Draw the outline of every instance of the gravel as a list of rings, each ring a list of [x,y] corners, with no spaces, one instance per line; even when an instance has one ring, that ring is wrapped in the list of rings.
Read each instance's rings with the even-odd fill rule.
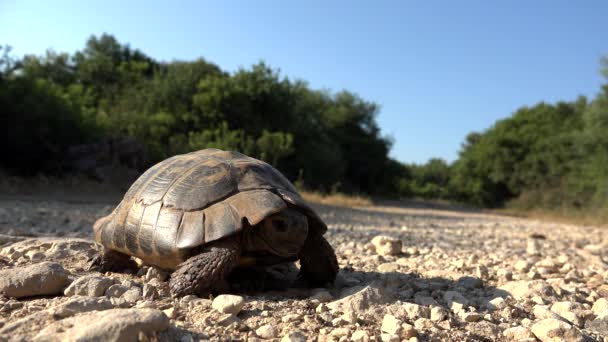
[[[102,247],[92,242],[91,226],[95,220],[112,210],[112,203],[45,201],[3,199],[0,203],[0,293],[0,340],[23,341],[57,341],[68,339],[191,341],[210,340],[351,341],[384,341],[473,340],[608,341],[608,245],[608,235],[599,227],[537,221],[415,202],[353,209],[313,205],[329,227],[326,237],[335,249],[341,270],[333,286],[326,288],[305,288],[297,280],[298,265],[281,265],[247,272],[239,271],[232,290],[214,298],[187,297],[175,300],[168,295],[169,274],[154,267],[144,267],[136,274],[86,272],[86,264]],[[263,286],[268,278],[284,286]]]

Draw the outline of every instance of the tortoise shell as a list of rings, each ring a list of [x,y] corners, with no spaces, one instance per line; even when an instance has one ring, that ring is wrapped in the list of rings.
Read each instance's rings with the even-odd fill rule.
[[[111,214],[98,220],[94,226],[95,239],[107,248],[138,257],[145,262],[167,269],[174,269],[189,257],[192,249],[238,232],[248,226],[242,223],[245,219],[250,227],[257,224],[267,217],[291,206],[308,216],[310,231],[322,234],[328,229],[325,224],[300,196],[294,186],[277,170],[268,164],[237,152],[224,151],[217,149],[206,149],[169,158],[153,166],[140,176],[129,189],[120,203]]]

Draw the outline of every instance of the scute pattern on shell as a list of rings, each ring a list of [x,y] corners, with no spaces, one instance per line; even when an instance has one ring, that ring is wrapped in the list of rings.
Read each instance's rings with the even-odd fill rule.
[[[153,166],[135,181],[112,214],[96,222],[94,226],[96,240],[108,248],[139,257],[143,260],[171,270],[186,259],[190,249],[235,233],[243,229],[243,219],[253,226],[265,218],[284,209],[289,205],[298,209],[308,216],[311,229],[324,234],[326,226],[298,194],[294,186],[278,171],[266,163],[239,153],[212,149],[208,149],[172,157]]]

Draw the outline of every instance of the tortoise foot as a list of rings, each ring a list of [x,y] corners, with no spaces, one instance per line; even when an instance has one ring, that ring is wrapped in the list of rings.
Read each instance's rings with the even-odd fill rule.
[[[309,237],[299,254],[300,260],[300,271],[299,276],[312,286],[323,286],[334,281],[339,269],[337,259],[334,250],[323,236],[319,235]]]
[[[240,252],[240,248],[238,242],[233,236],[210,244],[198,254],[193,256],[180,265],[176,271],[174,271],[169,282],[170,290],[172,297],[180,297],[193,294],[203,297],[213,293],[217,293],[227,291],[229,287],[226,281],[226,277],[237,264]]]

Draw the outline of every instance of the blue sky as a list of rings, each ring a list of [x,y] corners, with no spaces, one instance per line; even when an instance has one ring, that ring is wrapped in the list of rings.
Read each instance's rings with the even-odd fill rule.
[[[70,52],[81,49],[89,35],[106,32],[159,60],[192,59],[201,56],[230,72],[263,60],[289,77],[307,80],[312,88],[347,89],[381,105],[378,121],[384,134],[390,135],[396,140],[390,155],[404,162],[424,162],[432,156],[454,161],[466,134],[490,127],[497,120],[508,116],[519,107],[543,101],[573,100],[579,95],[595,96],[603,80],[599,73],[599,57],[608,55],[608,1],[363,1],[166,1],[0,1],[0,44],[12,44],[15,54],[43,53],[46,48]]]

